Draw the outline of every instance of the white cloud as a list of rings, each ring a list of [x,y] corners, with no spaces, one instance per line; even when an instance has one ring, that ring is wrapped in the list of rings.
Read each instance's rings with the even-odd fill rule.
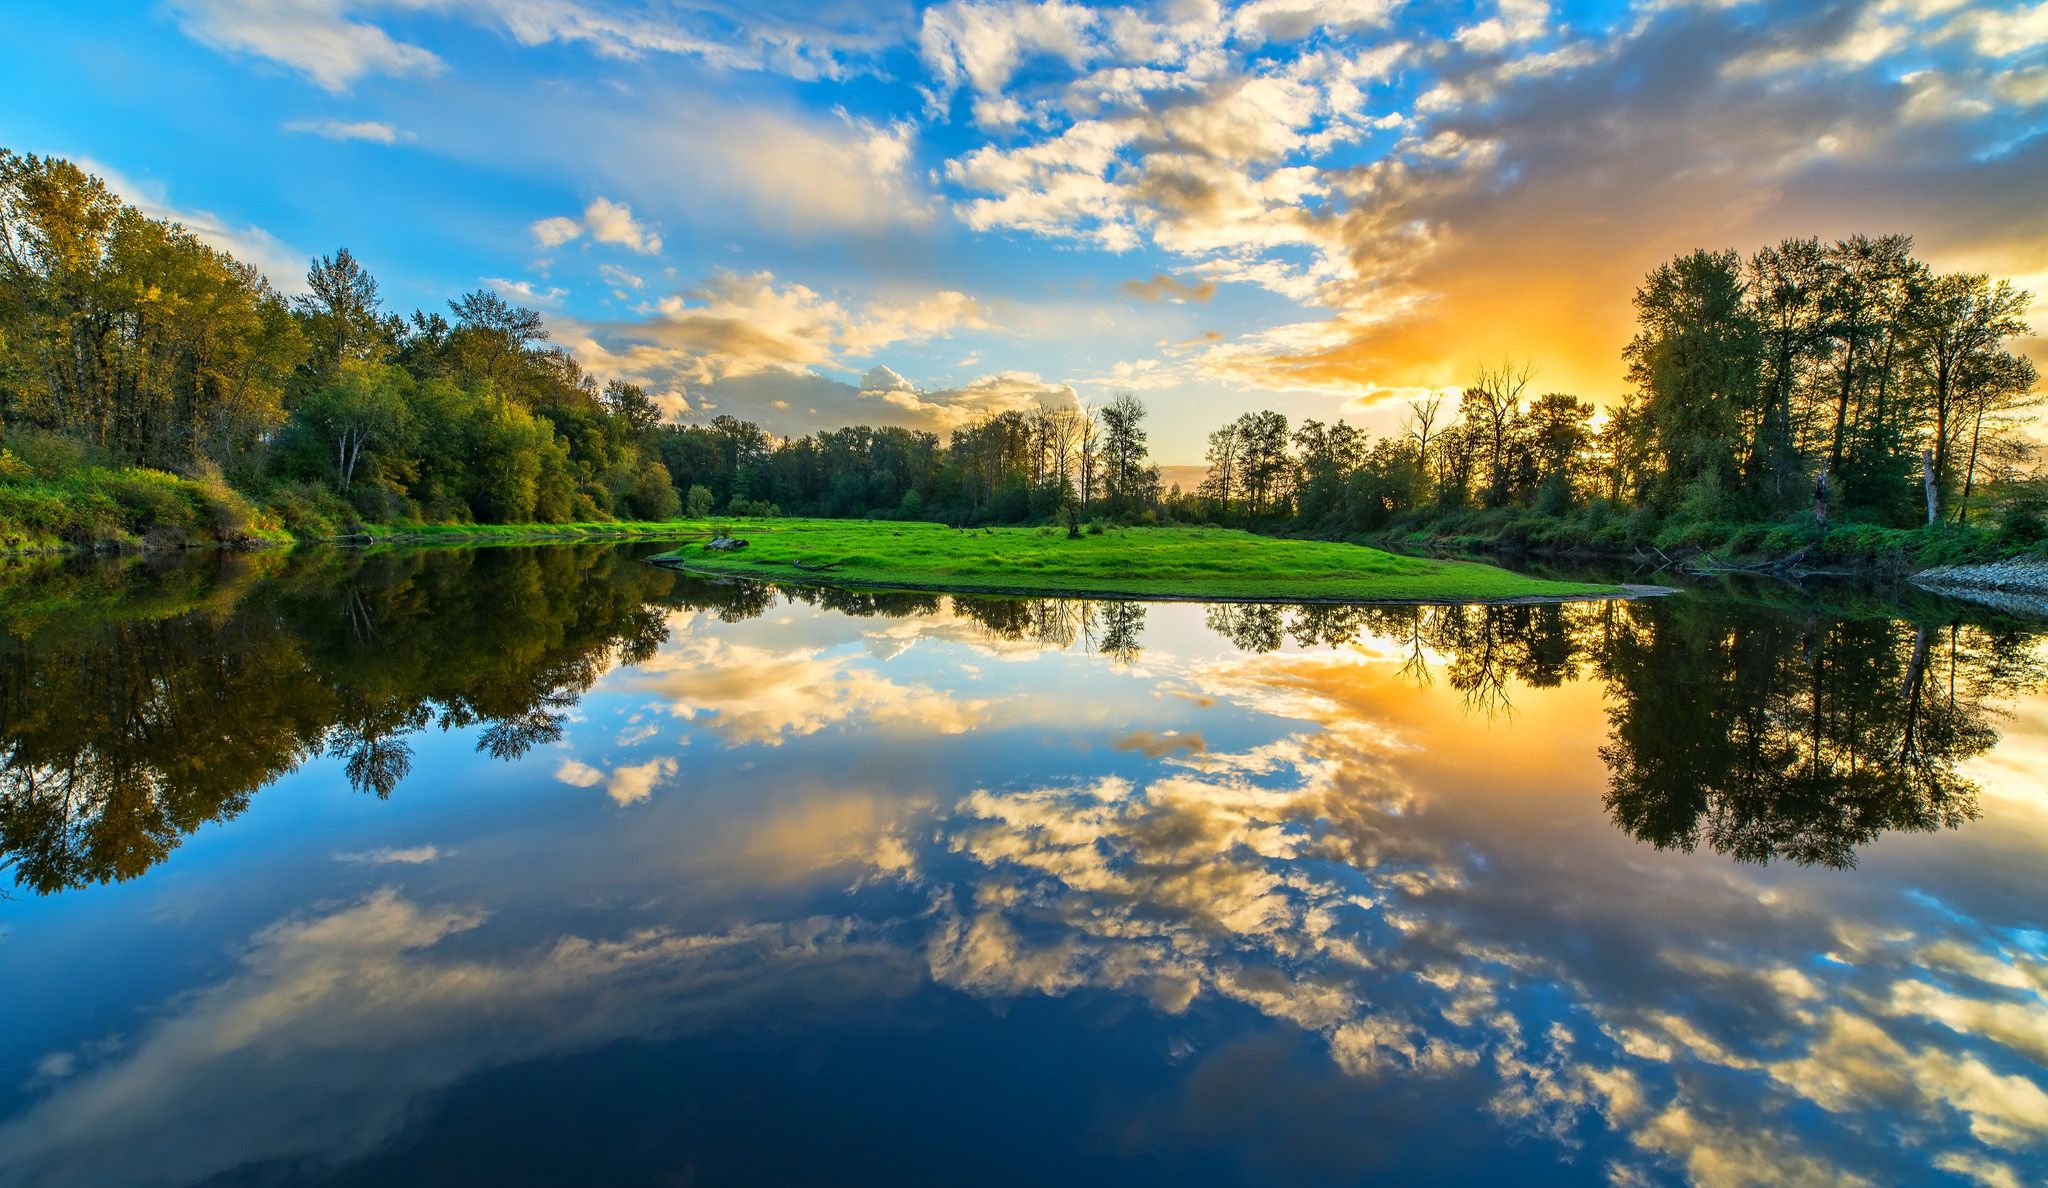
[[[333,855],[335,861],[360,865],[420,865],[434,862],[450,853],[432,844],[419,846],[398,848],[386,847],[368,851],[348,852],[339,852]]]
[[[402,133],[391,124],[377,121],[351,121],[331,119],[306,119],[289,121],[280,126],[286,131],[314,135],[341,142],[360,141],[389,145],[397,143],[400,139],[410,139],[410,134]]]
[[[583,226],[579,220],[565,216],[553,216],[532,222],[529,229],[539,246],[544,249],[556,247],[574,240],[583,234]]]
[[[674,758],[661,757],[640,764],[619,766],[608,772],[576,759],[565,759],[558,766],[554,774],[555,779],[570,786],[586,788],[604,785],[607,796],[621,806],[635,804],[648,799],[656,783],[661,779],[674,776],[680,770]]]
[[[73,160],[83,170],[102,179],[111,190],[150,217],[179,223],[201,240],[257,268],[283,293],[300,292],[311,260],[311,254],[297,250],[263,228],[252,224],[237,225],[212,211],[173,205],[163,185],[139,181],[88,158],[78,157]]]
[[[606,793],[617,805],[626,806],[647,800],[658,780],[676,775],[680,767],[674,758],[662,757],[639,764],[615,768],[606,781]]]
[[[446,71],[447,63],[428,48],[394,39],[376,20],[383,12],[424,9],[493,29],[523,46],[580,45],[602,58],[629,60],[657,54],[698,58],[718,68],[771,71],[802,79],[842,77],[906,35],[896,20],[858,12],[843,14],[815,11],[784,16],[756,13],[751,20],[713,9],[653,8],[608,0],[172,0],[182,28],[197,41],[219,51],[265,59],[294,70],[324,89],[340,93],[367,76],[415,77]]]
[[[770,227],[778,234],[803,236],[838,230],[872,233],[931,222],[933,202],[915,164],[917,128],[910,120],[876,121],[839,111],[818,116],[741,105],[713,98],[696,97],[677,101],[618,124],[606,145],[607,160],[633,160],[636,185],[660,184],[689,195],[694,206],[729,210],[731,219]]]
[[[603,781],[604,773],[598,769],[576,759],[566,759],[556,768],[555,777],[558,781],[577,787],[591,787]]]
[[[485,278],[483,284],[519,304],[549,308],[558,307],[567,293],[567,289],[555,286],[542,287],[527,280],[503,278]]]
[[[662,238],[636,220],[627,204],[600,197],[593,200],[584,213],[584,226],[595,241],[617,245],[639,254],[655,254],[661,252]]]
[[[1020,65],[1035,54],[1058,56],[1076,69],[1084,64],[1092,49],[1091,33],[1099,20],[1095,12],[1081,5],[1058,0],[1037,2],[956,0],[925,10],[918,42],[924,61],[948,92],[964,82],[985,95],[1000,92]]]
[[[863,303],[845,303],[800,283],[783,282],[770,272],[742,273],[720,269],[696,289],[663,297],[646,308],[643,319],[593,325],[563,320],[557,337],[597,374],[633,379],[656,388],[681,388],[770,372],[800,373],[814,367],[846,367],[892,345],[937,339],[959,330],[990,328],[988,311],[978,300],[952,289],[910,297],[879,297]]]
[[[627,204],[599,196],[587,205],[580,219],[568,216],[551,216],[530,224],[529,231],[542,249],[560,246],[587,234],[596,242],[620,246],[638,254],[658,254],[662,247],[662,237],[637,219]]]
[[[344,92],[358,79],[371,74],[398,76],[431,75],[445,69],[445,62],[427,49],[395,40],[380,27],[351,17],[348,0],[173,0],[185,33],[213,49],[268,59],[298,71],[329,92]]]

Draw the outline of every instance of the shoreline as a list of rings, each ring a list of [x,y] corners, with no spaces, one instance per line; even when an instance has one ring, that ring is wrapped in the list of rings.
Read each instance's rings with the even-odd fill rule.
[[[91,543],[51,542],[0,547],[0,557],[123,557],[178,554],[188,552],[265,552],[317,546],[362,547],[391,544],[459,544],[597,540],[685,541],[710,535],[711,529],[684,522],[623,521],[616,524],[585,523],[575,524],[365,526],[364,531],[326,535],[259,537],[231,541],[192,539],[172,541],[99,541]]]
[[[1067,598],[1100,601],[1218,603],[1254,605],[1383,606],[1482,605],[1542,605],[1592,601],[1631,600],[1680,593],[1676,587],[1618,583],[1610,591],[1595,593],[1453,597],[1361,597],[1217,594],[1173,592],[1141,592],[1104,588],[1054,588],[1012,585],[890,581],[840,577],[808,571],[754,575],[698,565],[672,557],[649,558],[650,564],[706,579],[913,593],[937,593],[978,597]]]

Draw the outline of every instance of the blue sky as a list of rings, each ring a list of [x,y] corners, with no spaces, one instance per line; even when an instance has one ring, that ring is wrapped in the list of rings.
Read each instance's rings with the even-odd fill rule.
[[[1448,4],[1391,0],[1169,0],[1131,4],[950,0],[943,4],[696,0],[216,0],[80,5],[12,4],[0,53],[0,144],[84,160],[140,205],[183,220],[293,288],[308,256],[346,244],[371,266],[400,311],[487,284],[545,312],[557,339],[597,373],[642,380],[685,420],[731,411],[786,433],[859,420],[946,429],[981,411],[1135,390],[1153,406],[1158,457],[1194,463],[1209,427],[1249,406],[1389,427],[1405,400],[1507,354],[1535,362],[1539,385],[1607,402],[1618,396],[1632,287],[1649,266],[1695,246],[1752,248],[1784,235],[1908,231],[1931,263],[2048,283],[2047,4],[1927,0]]]

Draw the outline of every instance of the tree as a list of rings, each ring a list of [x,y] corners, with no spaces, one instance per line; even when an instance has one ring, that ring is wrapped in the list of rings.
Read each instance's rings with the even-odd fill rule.
[[[1745,410],[1754,407],[1759,386],[1762,341],[1753,312],[1748,308],[1739,257],[1732,251],[1701,251],[1677,258],[1653,271],[1635,296],[1640,328],[1625,352],[1629,378],[1641,396],[1641,423],[1661,464],[1655,495],[1668,507],[1684,495],[1695,499],[1701,512],[1717,515],[1722,491],[1738,472],[1734,452]]]
[[[1520,396],[1534,376],[1533,365],[1526,363],[1518,366],[1504,359],[1498,366],[1480,366],[1472,385],[1466,389],[1459,410],[1482,436],[1486,449],[1488,482],[1486,501],[1489,506],[1499,506],[1507,502],[1510,494],[1512,466],[1509,449],[1520,407]]]
[[[662,422],[662,411],[641,386],[613,378],[604,388],[601,399],[607,411],[624,425],[630,434],[637,437],[650,431]]]
[[[1881,427],[1891,391],[1900,320],[1912,300],[1926,269],[1911,257],[1912,238],[1898,234],[1874,238],[1856,234],[1831,246],[1826,253],[1827,279],[1822,294],[1822,313],[1834,348],[1833,413],[1825,474],[1845,477],[1852,489],[1868,490],[1869,479],[1884,467],[1864,465],[1855,476],[1843,476],[1851,439],[1857,431]],[[1862,424],[1851,413],[1863,399],[1876,425]],[[1858,462],[1873,462],[1867,449]]]
[[[325,439],[333,466],[336,491],[348,495],[365,449],[373,445],[393,445],[409,420],[406,391],[411,381],[397,368],[361,362],[344,363],[334,381],[311,396],[300,408],[298,418],[315,429]]]
[[[377,282],[344,246],[333,255],[315,258],[307,274],[307,291],[291,301],[309,348],[304,370],[315,383],[331,382],[345,363],[382,360],[396,339],[395,321],[382,315]]]
[[[1827,338],[1825,301],[1831,273],[1825,250],[1817,238],[1787,239],[1777,246],[1761,249],[1750,258],[1746,281],[1761,340],[1759,406],[1749,428],[1748,455],[1743,476],[1746,492],[1761,510],[1782,511],[1791,505],[1806,484],[1795,431],[1802,394],[1814,383]]]
[[[1101,411],[1101,451],[1102,485],[1105,499],[1119,511],[1134,510],[1151,502],[1157,495],[1157,471],[1148,465],[1147,434],[1143,423],[1148,412],[1142,402],[1128,391],[1114,397]]]
[[[1934,278],[1907,316],[1908,331],[1924,377],[1922,400],[1929,438],[1923,451],[1926,522],[1933,525],[1941,518],[1941,498],[1950,481],[1951,461],[1961,430],[1981,422],[1965,415],[1964,406],[1973,379],[1982,392],[2007,386],[2020,374],[1994,361],[2006,339],[2030,332],[2023,315],[2032,297],[2003,280],[1995,284],[1984,274],[1950,274]]]
[[[1288,452],[1290,427],[1284,415],[1269,409],[1242,414],[1235,425],[1238,447],[1237,468],[1246,516],[1256,518],[1284,512],[1291,492],[1287,481],[1292,465]]]
[[[1432,393],[1422,400],[1410,402],[1403,424],[1403,431],[1415,444],[1418,464],[1426,476],[1430,471],[1434,428],[1438,420],[1443,400],[1440,394]]]
[[[1533,466],[1538,509],[1554,515],[1569,509],[1583,483],[1583,469],[1594,439],[1590,428],[1593,406],[1564,393],[1549,393],[1531,403],[1524,425],[1530,459]]]
[[[530,347],[550,337],[539,312],[510,304],[494,291],[478,289],[448,303],[456,321],[448,336],[447,350],[462,374],[473,381],[496,385],[510,378],[511,369]]]
[[[699,483],[689,488],[686,501],[686,514],[693,519],[700,519],[709,515],[714,505],[714,496],[711,490]]]
[[[1241,442],[1238,433],[1238,423],[1233,420],[1209,434],[1206,455],[1207,473],[1200,485],[1200,494],[1214,502],[1218,517],[1228,520],[1233,496],[1238,490],[1238,461]]]
[[[2028,358],[1998,350],[1978,359],[1961,373],[1964,413],[1969,425],[1969,437],[1963,469],[1963,487],[1957,506],[1957,524],[1966,523],[1982,460],[1992,456],[2010,456],[2027,448],[2026,442],[2015,433],[2015,414],[2041,404],[2036,367]]]

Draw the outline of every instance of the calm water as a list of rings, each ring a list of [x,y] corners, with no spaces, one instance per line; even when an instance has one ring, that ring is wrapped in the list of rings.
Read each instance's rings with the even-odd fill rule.
[[[172,567],[64,568],[0,585],[0,964],[9,1003],[0,1039],[0,1184],[726,1183],[2038,1183],[2048,1176],[2048,698],[2039,690],[2047,646],[2020,626],[1952,605],[1825,605],[1793,590],[1556,607],[1348,610],[852,596],[699,584],[644,564],[644,547],[558,547],[214,559]]]

